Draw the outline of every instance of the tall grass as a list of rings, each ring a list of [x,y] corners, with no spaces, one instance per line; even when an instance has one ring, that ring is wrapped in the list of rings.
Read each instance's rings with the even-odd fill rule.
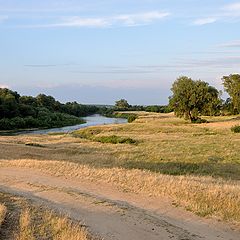
[[[58,176],[62,175],[69,178],[74,178],[82,180],[88,180],[111,185],[116,186],[123,191],[127,191],[144,194],[151,196],[166,196],[172,199],[173,201],[202,216],[213,216],[222,220],[240,223],[240,186],[238,181],[215,179],[211,177],[177,176],[172,176],[141,170],[129,170],[118,168],[114,168],[110,169],[106,168],[93,168],[74,163],[54,161],[39,161],[23,160],[9,161],[0,162],[0,166],[9,166],[35,168],[52,175]]]
[[[7,209],[5,205],[4,204],[0,204],[0,227],[1,229],[1,224],[2,224],[5,218],[7,211]]]
[[[0,192],[0,202],[5,202],[6,206],[0,203],[0,239],[5,240],[5,239],[20,240],[41,240],[45,239],[60,240],[88,240],[92,239],[86,228],[81,226],[81,223],[73,221],[65,215],[53,212],[53,211],[42,205],[34,203],[24,198],[9,194]],[[2,224],[3,220],[5,224]]]
[[[85,229],[74,223],[69,219],[67,217],[61,216],[60,217],[50,211],[46,211],[46,210],[41,213],[41,222],[37,222],[30,210],[31,209],[27,208],[22,210],[19,220],[19,230],[16,236],[16,240],[34,240],[41,239],[64,240],[89,240],[90,237]]]

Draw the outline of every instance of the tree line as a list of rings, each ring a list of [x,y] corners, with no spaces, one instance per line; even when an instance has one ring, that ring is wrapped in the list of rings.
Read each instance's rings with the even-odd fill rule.
[[[97,112],[98,108],[95,106],[83,105],[76,102],[68,102],[64,104],[57,101],[54,97],[41,94],[35,97],[29,96],[22,96],[15,91],[5,88],[0,88],[0,130],[7,130],[25,128],[46,128],[59,127],[78,124],[85,122],[79,117],[83,117]]]
[[[169,97],[169,104],[164,106],[157,105],[147,106],[133,106],[128,103],[127,100],[123,99],[117,100],[113,109],[108,109],[109,117],[113,111],[143,111],[164,113],[168,113],[174,111],[175,115],[179,117],[184,118],[193,122],[200,123],[206,121],[199,116],[204,116],[229,115],[229,114],[233,115],[240,114],[240,74],[230,74],[232,75],[222,77],[222,81],[225,91],[229,94],[229,98],[224,101],[221,97],[223,92],[217,90],[215,87],[211,86],[206,82],[201,80],[194,80],[186,76],[182,76],[177,79],[173,84],[171,90],[173,95]]]
[[[184,76],[178,78],[173,84],[171,90],[173,94],[169,99],[169,105],[174,111],[176,116],[191,120],[191,122],[200,122],[205,121],[199,117],[202,115],[211,116],[231,114],[235,115],[240,113],[240,74],[230,74],[232,75],[222,77],[222,82],[225,90],[229,95],[225,102],[221,97],[222,93],[215,88],[216,87],[210,86],[207,82],[200,80],[194,80],[188,77]]]
[[[231,114],[240,114],[240,74],[230,74],[232,75],[222,77],[224,89],[230,96],[225,101],[221,98],[222,92],[211,86],[207,82],[200,80],[194,80],[186,76],[179,77],[173,84],[171,89],[172,94],[169,98],[169,105],[153,105],[147,106],[135,105],[131,105],[124,99],[117,100],[114,107],[99,107],[91,105],[85,105],[74,102],[68,102],[64,104],[57,101],[54,97],[41,94],[35,97],[29,96],[22,96],[16,92],[6,88],[0,88],[0,130],[6,130],[24,128],[44,128],[59,127],[83,123],[82,117],[96,113],[115,118],[114,111],[143,111],[165,113],[174,112],[176,116],[190,120],[192,122],[203,122],[202,116],[211,116]],[[131,121],[137,117],[133,114],[132,117],[123,113],[122,117],[130,118]]]

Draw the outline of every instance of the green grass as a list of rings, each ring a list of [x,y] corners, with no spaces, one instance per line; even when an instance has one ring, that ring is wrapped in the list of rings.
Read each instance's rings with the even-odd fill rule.
[[[236,133],[240,133],[240,125],[236,125],[232,127],[231,130],[232,132]]]
[[[75,137],[76,137],[90,140],[96,142],[104,143],[119,144],[136,144],[137,142],[137,140],[135,140],[129,137],[123,137],[115,135],[110,135],[104,136],[106,135],[100,135],[101,131],[100,129],[93,129],[89,128],[91,129],[78,130],[71,134]]]
[[[95,141],[103,143],[122,144],[136,144],[137,142],[137,141],[131,138],[127,138],[121,137],[114,135],[110,135],[112,136],[105,136],[95,137],[94,140]]]

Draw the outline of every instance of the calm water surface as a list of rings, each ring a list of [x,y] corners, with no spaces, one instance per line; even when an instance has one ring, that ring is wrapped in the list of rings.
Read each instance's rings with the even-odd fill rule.
[[[85,128],[91,126],[103,125],[110,124],[114,124],[127,123],[127,119],[119,118],[110,118],[102,116],[98,114],[94,114],[96,115],[92,115],[87,117],[82,118],[86,121],[86,123],[72,126],[63,127],[59,128],[55,128],[38,130],[26,130],[13,132],[4,134],[5,135],[11,135],[30,134],[44,134],[58,132],[66,133],[83,128]]]

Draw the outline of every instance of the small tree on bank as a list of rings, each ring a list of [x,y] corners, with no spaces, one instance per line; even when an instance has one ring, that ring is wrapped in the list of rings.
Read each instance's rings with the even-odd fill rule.
[[[210,115],[214,115],[218,108],[221,102],[218,90],[207,83],[203,81],[199,80],[195,81],[190,78],[184,76],[178,78],[173,84],[171,90],[173,94],[169,99],[169,104],[173,109],[176,116],[180,117],[184,117],[184,118],[193,122],[197,121],[199,119],[199,115],[203,114]]]

